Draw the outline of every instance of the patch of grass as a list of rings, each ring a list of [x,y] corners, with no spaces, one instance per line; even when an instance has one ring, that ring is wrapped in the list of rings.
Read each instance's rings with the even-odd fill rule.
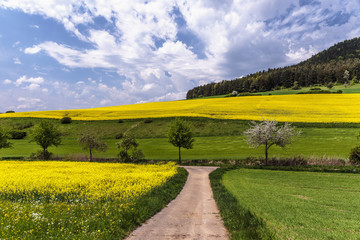
[[[240,205],[237,200],[224,186],[222,182],[222,177],[229,169],[220,168],[210,173],[210,179],[215,201],[216,201],[218,207],[225,226],[228,230],[230,234],[232,240],[239,239],[274,239],[274,234],[267,228],[265,223],[261,219],[257,217],[248,210]]]
[[[228,191],[235,196],[239,204],[246,209],[257,216],[261,217],[268,227],[276,231],[276,237],[283,239],[359,239],[360,235],[359,230],[358,217],[360,213],[360,199],[359,197],[360,187],[359,183],[360,179],[360,174],[305,172],[259,170],[253,169],[238,169],[224,173],[222,181]]]

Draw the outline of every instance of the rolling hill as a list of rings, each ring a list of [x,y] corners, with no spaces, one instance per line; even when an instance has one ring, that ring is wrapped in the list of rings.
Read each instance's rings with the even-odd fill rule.
[[[270,69],[251,74],[244,77],[231,80],[225,80],[221,82],[208,84],[196,87],[188,91],[186,98],[190,100],[194,98],[228,94],[235,90],[240,93],[245,92],[261,92],[282,89],[280,88],[303,87],[316,85],[341,84],[348,84],[357,83],[360,76],[360,38],[356,38],[338,43],[328,49],[318,53],[307,60],[294,65],[281,68]]]

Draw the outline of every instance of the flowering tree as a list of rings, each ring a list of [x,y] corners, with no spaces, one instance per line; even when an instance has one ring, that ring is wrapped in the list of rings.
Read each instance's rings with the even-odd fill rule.
[[[283,148],[287,145],[291,143],[295,137],[301,134],[301,132],[294,129],[296,128],[292,126],[288,122],[281,126],[276,125],[279,123],[276,120],[270,121],[267,119],[262,119],[264,120],[258,123],[254,122],[251,122],[251,127],[247,130],[244,133],[247,143],[252,147],[258,147],[265,144],[265,165],[267,165],[268,159],[268,150],[271,146],[275,145],[279,146]]]

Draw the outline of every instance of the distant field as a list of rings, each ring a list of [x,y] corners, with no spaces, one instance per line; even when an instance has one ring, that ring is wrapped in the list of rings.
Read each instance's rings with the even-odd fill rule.
[[[360,239],[359,219],[360,211],[360,200],[359,196],[360,188],[360,174],[322,173],[260,170],[244,169],[229,171],[223,177],[223,183],[228,190],[236,197],[241,205],[265,221],[269,229],[276,232],[276,236],[280,239]]]
[[[186,117],[201,117],[225,119],[260,120],[263,118],[275,119],[279,121],[298,122],[360,122],[360,94],[313,94],[311,95],[288,95],[266,96],[254,96],[223,98],[201,99],[166,102],[162,102],[139,104],[120,106],[89,109],[53,111],[0,114],[0,118],[15,117],[60,118],[66,115],[78,120],[99,120],[122,119],[156,118],[181,116]]]

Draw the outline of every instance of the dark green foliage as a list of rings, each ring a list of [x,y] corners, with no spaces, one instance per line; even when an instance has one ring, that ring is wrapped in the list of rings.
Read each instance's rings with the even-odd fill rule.
[[[31,141],[29,142],[35,142],[43,148],[43,155],[44,159],[48,159],[49,158],[44,158],[49,156],[49,154],[47,154],[47,148],[51,146],[57,146],[61,144],[61,133],[60,131],[53,122],[45,120],[43,120],[37,125],[36,125],[31,137]]]
[[[10,137],[10,135],[1,128],[0,129],[0,149],[3,148],[8,148],[12,147],[12,142],[11,144],[8,140]]]
[[[124,120],[120,119],[119,118],[118,123],[124,123]]]
[[[22,130],[30,128],[34,126],[33,122],[24,120],[24,121],[13,124],[13,128],[18,130]]]
[[[330,90],[312,90],[308,91],[299,92],[296,94],[331,94],[333,93],[338,94],[343,93],[341,92],[343,91],[339,90],[335,92],[331,92]]]
[[[186,121],[179,118],[176,118],[171,124],[168,133],[168,141],[176,147],[178,147],[179,151],[179,161],[178,159],[179,165],[181,162],[181,148],[192,149],[194,140],[193,137],[191,130],[187,122]]]
[[[256,216],[251,212],[247,209],[241,206],[238,202],[236,198],[226,189],[222,183],[222,177],[227,171],[232,169],[220,168],[210,173],[210,179],[215,201],[216,201],[218,207],[225,226],[228,230],[230,234],[232,240],[239,239],[275,239],[274,233],[269,230],[266,226],[265,222],[261,219]]]
[[[11,139],[23,139],[27,136],[27,132],[23,131],[15,130],[10,131],[9,133],[11,137]]]
[[[360,164],[360,146],[355,146],[357,147],[352,148],[350,152],[349,161],[353,164]]]
[[[130,134],[125,134],[120,142],[116,143],[119,150],[119,152],[118,156],[120,161],[127,162],[135,162],[140,161],[144,159],[144,155],[142,151],[138,148],[137,150],[138,144],[134,136]]]
[[[146,119],[145,118],[144,123],[152,123],[154,121],[151,119]]]
[[[61,118],[60,122],[62,123],[60,124],[70,124],[72,121],[71,117],[66,117],[68,116]]]
[[[7,111],[4,113],[15,113],[15,111],[11,110]]]
[[[108,148],[106,143],[99,139],[98,135],[100,135],[94,132],[84,132],[86,133],[82,133],[78,139],[79,144],[82,146],[83,150],[89,150],[90,157],[90,161],[91,163],[93,159],[92,157],[93,151],[96,150],[105,152],[107,149]]]
[[[329,89],[333,88],[334,84],[335,83],[330,82],[326,84],[326,87]]]
[[[300,85],[299,85],[298,81],[295,81],[293,87],[292,88],[293,90],[297,90],[301,89]]]
[[[224,95],[230,93],[235,90],[240,93],[245,92],[261,92],[284,88],[291,88],[297,82],[299,87],[315,86],[315,84],[324,85],[331,83],[343,83],[355,77],[360,78],[360,51],[360,38],[356,38],[351,40],[347,40],[319,53],[307,60],[298,64],[286,67],[260,71],[256,73],[250,74],[244,77],[228,81],[224,81],[216,83],[212,83],[196,87],[188,91],[186,97],[188,99],[196,98],[201,95],[207,97],[207,96]],[[344,77],[344,73],[346,69],[348,72],[348,79]]]
[[[115,135],[115,139],[122,139],[123,137],[123,133],[119,133]]]
[[[42,160],[46,160],[50,159],[53,155],[52,153],[47,150],[43,151],[44,150],[40,150],[35,153],[33,153],[30,155],[30,159],[34,160],[38,160],[38,159]]]

